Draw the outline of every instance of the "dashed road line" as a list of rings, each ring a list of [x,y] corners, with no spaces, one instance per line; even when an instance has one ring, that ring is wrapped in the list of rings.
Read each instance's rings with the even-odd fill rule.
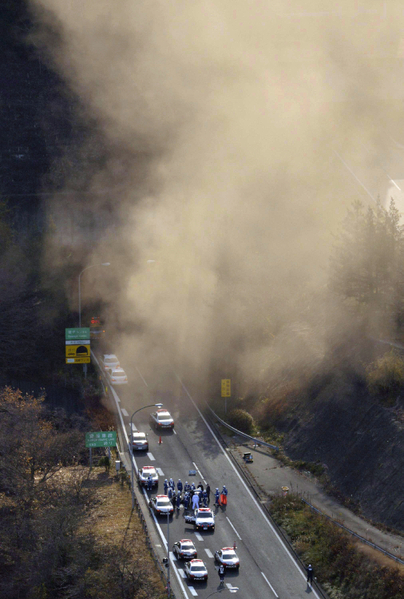
[[[190,586],[188,586],[189,591],[190,591],[193,596],[197,596],[198,594],[195,589],[194,587]]]
[[[278,598],[278,596],[276,592],[271,584],[263,572],[261,572],[262,575],[264,579],[267,583],[271,589],[275,596],[276,597]]]
[[[201,534],[197,532],[195,532],[195,534],[196,538],[200,541],[203,541],[204,540]]]
[[[183,579],[187,578],[186,577],[186,575],[183,569],[179,568],[177,569]]]
[[[126,417],[130,416],[129,415],[125,408],[121,408],[121,410],[122,414]]]
[[[148,460],[155,461],[155,458],[152,453],[148,452],[147,455],[147,457],[150,459]]]
[[[159,476],[164,477],[164,473],[161,468],[158,468],[157,466],[156,471],[158,472]]]
[[[211,549],[205,548],[205,551],[207,555],[209,558],[213,558],[214,557],[211,551],[209,550]]]
[[[242,540],[239,534],[234,526],[228,517],[226,515],[226,518],[230,525],[233,529],[235,533],[240,541]]]

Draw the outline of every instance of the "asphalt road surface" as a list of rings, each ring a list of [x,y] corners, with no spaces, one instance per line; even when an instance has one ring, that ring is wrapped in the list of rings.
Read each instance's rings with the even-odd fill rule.
[[[215,532],[195,532],[193,526],[184,522],[184,506],[169,519],[169,545],[171,551],[174,542],[182,538],[192,539],[198,551],[198,557],[204,561],[208,569],[210,579],[205,583],[190,583],[185,579],[184,565],[171,554],[171,580],[175,579],[177,571],[183,596],[190,598],[194,596],[206,597],[218,590],[219,579],[214,557],[215,550],[236,544],[240,563],[240,572],[227,572],[225,580],[227,587],[238,586],[237,598],[244,599],[271,597],[283,599],[307,598],[308,591],[313,598],[318,596],[315,590],[307,588],[305,576],[256,500],[252,495],[201,413],[191,392],[174,372],[161,374],[161,381],[153,382],[146,379],[139,364],[136,374],[128,372],[130,384],[113,387],[119,398],[118,404],[127,433],[130,429],[130,415],[142,405],[161,401],[175,419],[175,431],[168,431],[160,433],[151,428],[149,421],[150,408],[136,414],[133,421],[138,430],[148,433],[149,452],[135,452],[135,460],[138,468],[145,465],[155,465],[160,477],[158,489],[148,494],[164,493],[163,482],[165,478],[204,484],[209,483],[211,488],[211,507],[216,515]],[[217,486],[221,490],[224,483],[229,491],[227,507],[214,507],[214,491]],[[167,517],[160,517],[154,521],[160,528],[166,544],[167,537]],[[189,470],[196,470],[196,476],[189,476]],[[165,381],[164,390],[160,384]],[[143,385],[144,394],[139,390]]]

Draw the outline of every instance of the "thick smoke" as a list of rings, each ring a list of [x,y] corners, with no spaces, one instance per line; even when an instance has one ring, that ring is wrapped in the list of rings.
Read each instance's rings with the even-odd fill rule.
[[[352,200],[372,201],[338,156],[350,163],[374,195],[388,188],[388,179],[381,183],[374,175],[375,156],[388,150],[385,139],[400,121],[402,86],[395,78],[403,19],[402,11],[381,1],[353,2],[286,1],[273,2],[229,0],[39,0],[31,1],[37,24],[36,43],[44,49],[70,88],[80,97],[94,128],[94,142],[102,136],[106,157],[83,172],[75,172],[65,184],[71,190],[77,177],[86,178],[88,195],[71,196],[78,224],[88,213],[100,221],[87,264],[108,260],[114,265],[104,282],[97,277],[97,293],[109,302],[108,325],[126,329],[119,341],[128,358],[162,345],[178,363],[196,368],[203,374],[212,361],[238,363],[248,380],[258,380],[286,354],[301,364],[322,356],[321,342],[308,342],[306,325],[315,293],[326,284],[327,266],[333,234]],[[64,203],[54,200],[50,206],[55,219]],[[49,240],[54,260],[58,239]],[[108,211],[112,208],[113,227],[108,227]],[[300,336],[304,343],[291,342]],[[128,323],[138,325],[135,333]]]

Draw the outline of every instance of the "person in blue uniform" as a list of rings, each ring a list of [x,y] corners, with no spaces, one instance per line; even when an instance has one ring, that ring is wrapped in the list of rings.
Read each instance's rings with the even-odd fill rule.
[[[181,493],[182,493],[183,487],[183,482],[182,484],[181,479],[179,479],[177,485],[177,490]]]
[[[167,495],[168,483],[167,479],[165,479],[164,482],[164,494]]]
[[[215,505],[220,505],[220,493],[218,488],[216,488],[215,493]]]
[[[178,512],[180,510],[181,500],[181,494],[179,490],[177,493],[176,504]]]
[[[152,485],[153,481],[151,475],[149,475],[147,479],[147,490],[150,491],[152,490]]]
[[[190,500],[190,496],[188,492],[186,492],[184,496],[184,502],[183,500],[184,508],[187,511],[189,507]]]

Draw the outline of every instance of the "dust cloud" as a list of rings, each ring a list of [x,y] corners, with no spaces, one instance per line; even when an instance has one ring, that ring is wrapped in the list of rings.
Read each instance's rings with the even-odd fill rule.
[[[86,181],[86,194],[73,196],[76,232],[70,251],[87,248],[79,258],[87,265],[108,260],[113,266],[91,286],[91,273],[84,300],[101,297],[108,303],[107,328],[117,331],[117,351],[125,352],[127,360],[150,356],[150,368],[155,370],[156,347],[164,347],[173,362],[206,376],[212,366],[237,367],[247,385],[265,378],[269,369],[280,368],[286,358],[301,366],[321,358],[324,348],[317,326],[327,319],[326,307],[318,304],[326,284],[328,260],[335,230],[353,199],[370,200],[365,190],[356,182],[337,154],[374,190],[378,183],[374,173],[375,155],[389,151],[386,133],[402,125],[402,82],[392,76],[402,68],[399,55],[404,18],[398,3],[376,1],[338,2],[311,0],[248,2],[237,0],[30,0],[36,23],[35,41],[81,101],[94,130],[93,144],[102,137],[105,155],[86,169],[78,164],[64,183],[71,190],[78,179]],[[50,260],[65,259],[68,242],[56,236],[50,240]],[[91,252],[85,239],[78,243],[83,214],[96,220],[91,233]],[[56,221],[61,217],[63,203],[55,197],[49,207]]]

